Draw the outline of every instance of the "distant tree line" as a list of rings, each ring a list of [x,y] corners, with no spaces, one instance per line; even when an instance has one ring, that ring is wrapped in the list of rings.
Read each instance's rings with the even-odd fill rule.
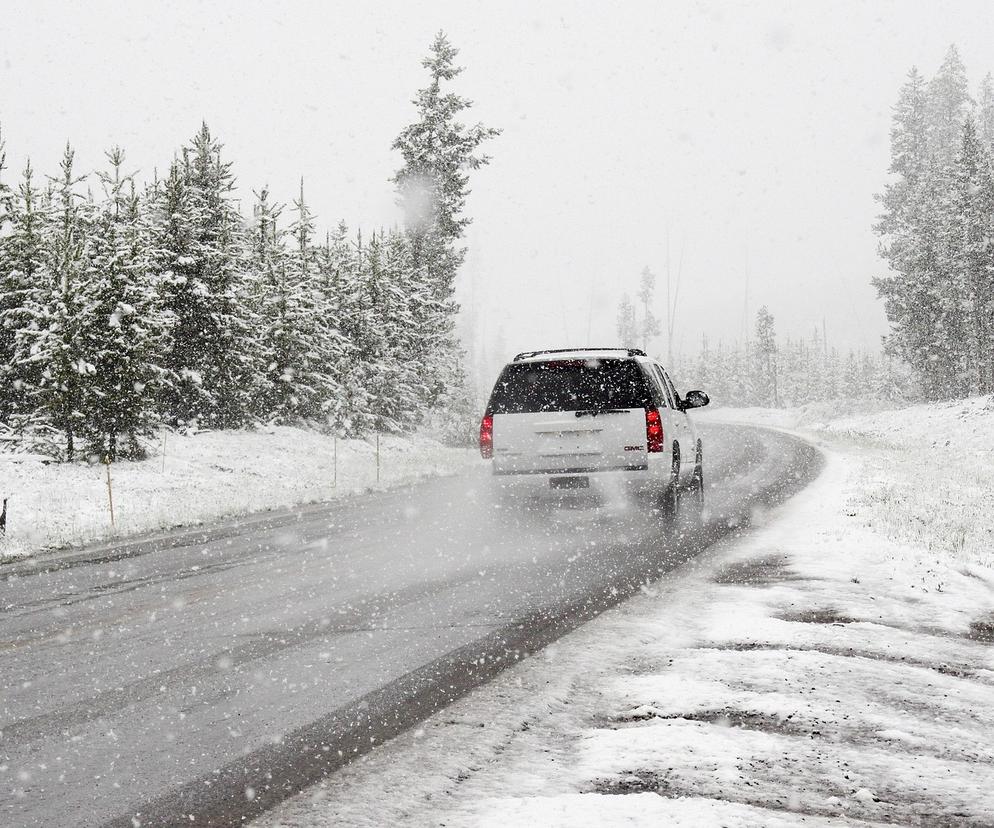
[[[965,70],[956,49],[951,47],[936,75],[928,80],[912,68],[894,109],[891,136],[891,179],[879,197],[884,210],[875,228],[882,239],[881,250],[890,272],[875,280],[893,330],[886,340],[888,351],[903,358],[912,368],[925,397],[931,400],[994,392],[994,144],[994,81],[989,73],[981,83],[977,99],[971,97]]]
[[[672,372],[685,389],[702,388],[717,405],[777,407],[795,407],[818,402],[851,401],[857,404],[873,401],[895,404],[916,400],[919,396],[906,364],[887,353],[874,353],[849,349],[842,352],[833,347],[827,347],[817,328],[809,339],[787,339],[780,343],[776,335],[773,315],[763,306],[757,313],[754,337],[745,343],[711,345],[705,338],[696,356],[675,356]]]
[[[810,339],[786,339],[781,345],[777,335],[773,316],[764,305],[756,314],[753,336],[745,342],[712,344],[705,336],[696,354],[675,353],[663,360],[682,390],[699,389],[707,392],[715,404],[730,406],[795,407],[811,403],[844,400],[902,403],[921,397],[906,364],[889,354],[849,350],[843,353],[828,347],[816,329]],[[630,300],[624,296],[619,304],[617,327],[619,342],[627,344],[647,342]]]
[[[461,71],[453,62],[457,52],[440,32],[424,62],[431,80],[415,99],[419,117],[393,142],[404,162],[394,178],[405,226],[364,234],[340,223],[332,233],[319,234],[302,185],[290,208],[274,203],[266,187],[255,193],[251,216],[242,216],[234,198],[235,178],[222,146],[205,125],[176,155],[165,176],[139,185],[120,149],[108,151],[106,168],[92,176],[77,174],[73,149],[67,145],[58,175],[41,181],[29,162],[16,185],[6,183],[3,139],[0,135],[0,425],[69,460],[83,453],[109,459],[141,456],[143,438],[160,424],[221,430],[261,423],[316,423],[348,436],[407,430],[429,419],[450,437],[464,429],[472,404],[455,335],[454,279],[466,253],[459,243],[469,219],[463,215],[470,171],[488,162],[477,148],[498,131],[458,122],[470,102],[441,88]]]

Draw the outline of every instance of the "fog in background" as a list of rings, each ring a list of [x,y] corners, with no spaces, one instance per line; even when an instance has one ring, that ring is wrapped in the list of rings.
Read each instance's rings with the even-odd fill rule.
[[[66,138],[73,142],[81,171],[103,166],[103,151],[118,142],[128,151],[128,169],[163,173],[174,152],[205,120],[228,147],[248,214],[252,191],[268,183],[279,200],[292,200],[301,175],[322,229],[343,218],[368,230],[399,221],[389,177],[401,163],[390,142],[414,114],[410,100],[426,78],[419,64],[437,30],[446,30],[466,68],[455,88],[475,101],[475,117],[505,132],[487,147],[494,161],[472,177],[470,251],[460,288],[468,340],[483,375],[516,350],[547,346],[613,343],[617,302],[623,291],[634,292],[646,264],[658,274],[656,314],[665,317],[667,247],[674,283],[683,260],[675,343],[683,351],[696,351],[703,334],[714,343],[742,338],[759,304],[769,305],[781,335],[802,336],[823,325],[833,346],[876,349],[887,324],[869,278],[882,270],[872,226],[887,165],[890,109],[911,65],[931,76],[951,43],[957,43],[974,87],[993,64],[994,14],[989,3],[825,2],[659,3],[222,3],[61,4],[5,3],[0,51],[0,119],[8,145],[8,182],[15,179],[28,154],[40,172],[55,173]]]

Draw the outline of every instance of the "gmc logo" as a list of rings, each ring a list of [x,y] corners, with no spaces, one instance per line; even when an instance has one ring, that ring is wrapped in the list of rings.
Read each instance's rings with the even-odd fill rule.
[[[645,446],[637,445],[624,446],[624,451],[643,451]]]

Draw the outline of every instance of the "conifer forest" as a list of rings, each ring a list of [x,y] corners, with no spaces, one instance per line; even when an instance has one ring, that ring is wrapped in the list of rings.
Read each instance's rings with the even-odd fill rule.
[[[463,211],[471,171],[488,162],[477,148],[499,131],[459,123],[471,103],[446,88],[461,70],[454,62],[457,52],[440,32],[423,63],[428,82],[416,95],[417,120],[401,130],[392,145],[402,161],[393,180],[405,221],[399,227],[359,229],[342,222],[323,230],[308,205],[305,180],[291,205],[275,203],[266,185],[252,191],[251,211],[241,212],[234,167],[220,138],[204,123],[157,176],[142,177],[130,168],[124,148],[109,148],[103,170],[79,170],[72,145],[66,145],[59,170],[45,175],[28,162],[16,177],[7,169],[2,133],[0,144],[0,432],[59,459],[141,457],[144,439],[162,425],[189,430],[237,428],[260,423],[311,424],[345,436],[400,432],[426,423],[449,440],[464,440],[474,413],[455,331],[454,279],[466,253],[459,240],[470,220]]]

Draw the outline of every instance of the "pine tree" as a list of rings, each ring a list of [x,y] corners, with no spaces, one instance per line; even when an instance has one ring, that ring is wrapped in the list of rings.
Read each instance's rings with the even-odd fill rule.
[[[6,235],[11,221],[14,207],[14,192],[4,179],[4,173],[7,168],[6,159],[6,144],[3,137],[2,126],[0,124],[0,239]],[[0,255],[3,255],[1,247]]]
[[[85,408],[89,380],[96,368],[87,358],[82,332],[87,325],[93,309],[87,282],[87,235],[91,226],[91,209],[76,189],[85,178],[74,174],[74,150],[67,144],[61,164],[61,177],[52,180],[53,190],[41,234],[48,278],[24,301],[24,325],[16,330],[15,362],[26,367],[30,376],[25,385],[34,428],[49,426],[64,435],[64,457],[72,461],[76,455],[77,439],[85,422]]]
[[[378,424],[379,428],[399,431],[417,424],[426,396],[426,389],[410,355],[418,350],[422,334],[422,325],[430,316],[432,308],[427,286],[419,283],[415,277],[409,242],[405,235],[397,231],[391,231],[382,239],[382,279],[380,287],[380,317],[386,354],[386,410],[389,414],[389,423],[385,421]]]
[[[80,332],[84,350],[95,369],[88,381],[84,429],[90,442],[90,451],[111,462],[121,456],[138,457],[143,454],[138,437],[149,433],[155,424],[153,409],[158,340],[163,324],[158,309],[150,273],[150,258],[139,220],[139,201],[132,176],[123,173],[124,153],[117,147],[107,153],[110,170],[99,174],[105,194],[92,224],[87,246],[87,294],[91,304]]]
[[[437,299],[447,300],[452,296],[456,273],[463,260],[465,251],[457,246],[471,219],[463,215],[469,184],[468,172],[489,163],[489,157],[476,152],[485,141],[500,134],[500,130],[477,124],[468,128],[459,121],[461,114],[472,106],[471,101],[452,92],[443,91],[443,84],[453,81],[463,70],[453,64],[458,53],[443,33],[439,31],[422,65],[429,71],[430,83],[419,91],[413,102],[417,106],[418,119],[403,130],[392,146],[401,152],[404,164],[394,177],[412,248],[411,253],[415,268],[425,266],[431,275]]]
[[[991,172],[990,158],[981,146],[972,117],[968,117],[963,128],[961,150],[956,159],[949,242],[951,264],[947,298],[947,316],[954,326],[964,369],[962,386],[956,390],[962,393],[991,393],[994,389],[992,385],[992,342],[991,331],[994,291],[994,261],[991,249],[991,239],[994,232],[994,183]]]
[[[640,341],[635,309],[627,293],[622,296],[619,303],[616,321],[616,330],[619,344],[623,347],[633,347]]]
[[[13,364],[14,358],[15,330],[19,324],[19,316],[26,290],[30,289],[31,281],[25,278],[18,262],[22,257],[18,255],[15,225],[17,218],[15,193],[4,179],[6,164],[6,146],[0,129],[0,424],[10,425],[18,394]]]
[[[860,364],[854,351],[850,349],[847,354],[841,368],[841,382],[840,395],[842,398],[858,400],[861,396],[862,386],[862,375],[860,369]]]
[[[642,350],[648,353],[651,339],[659,335],[660,331],[660,323],[651,310],[655,285],[655,276],[646,265],[641,274],[638,298],[642,308],[642,316],[640,328],[640,341]],[[672,337],[667,350],[667,359],[672,359]]]
[[[335,274],[338,288],[341,331],[348,345],[340,377],[341,392],[338,426],[345,436],[363,437],[377,427],[372,376],[376,359],[376,325],[369,292],[368,263],[369,255],[361,233],[357,231],[354,243],[346,239],[347,228],[341,225],[333,241],[334,248]]]
[[[254,379],[258,372],[253,334],[255,322],[250,313],[252,305],[247,273],[248,267],[243,221],[233,202],[234,181],[230,163],[221,160],[222,147],[204,124],[180,159],[174,161],[160,197],[155,248],[163,305],[171,320],[164,364],[169,376],[162,403],[171,421],[215,428],[237,427],[250,422],[253,405]]]
[[[972,103],[965,69],[956,47],[951,45],[939,69],[927,86],[926,103],[927,134],[930,154],[937,167],[941,170],[951,167],[960,148],[962,126]]]
[[[774,318],[765,305],[757,311],[755,330],[756,346],[753,352],[753,384],[758,404],[766,406],[779,407],[780,403],[777,382],[777,348]]]
[[[48,269],[48,255],[43,238],[47,217],[40,192],[34,185],[33,169],[28,161],[10,213],[9,235],[0,239],[0,247],[3,251],[3,267],[0,273],[0,336],[5,358],[0,368],[0,420],[21,429],[28,423],[34,405],[27,397],[29,388],[35,388],[40,384],[41,370],[38,363],[31,358],[30,347],[24,345],[26,333],[32,322],[28,307],[37,307],[43,290],[51,279]]]
[[[419,282],[428,286],[436,309],[425,322],[434,328],[427,334],[434,347],[418,364],[421,385],[426,389],[428,410],[437,411],[442,420],[434,425],[445,433],[465,441],[472,432],[474,399],[463,368],[464,353],[456,341],[453,320],[459,308],[453,300],[456,276],[467,251],[459,244],[471,219],[463,214],[469,190],[469,172],[489,163],[489,157],[477,151],[485,141],[499,135],[501,131],[478,124],[468,127],[458,120],[471,105],[469,100],[442,88],[463,71],[453,63],[458,53],[440,31],[422,64],[429,71],[429,84],[419,91],[413,102],[417,108],[417,121],[404,128],[392,146],[402,154],[403,165],[394,177],[410,247],[410,268]]]
[[[955,223],[950,198],[957,147],[950,144],[953,125],[958,141],[969,98],[962,66],[953,48],[938,75],[926,86],[914,69],[902,90],[895,112],[891,138],[892,160],[890,171],[895,175],[880,198],[885,210],[875,228],[883,238],[881,250],[890,267],[890,274],[873,279],[893,328],[886,346],[913,366],[927,398],[936,399],[960,393],[963,372],[962,303],[957,295]]]
[[[994,77],[989,72],[981,83],[978,96],[976,117],[978,138],[984,150],[989,153],[994,145]]]
[[[322,409],[323,420],[339,434],[352,434],[353,412],[364,405],[363,393],[357,384],[356,369],[358,358],[357,348],[351,337],[350,315],[354,308],[354,288],[358,266],[353,248],[349,241],[349,231],[345,222],[340,222],[333,233],[327,235],[324,245],[316,253],[317,285],[320,297],[322,320],[333,343],[332,356],[327,366],[335,390],[324,403]]]
[[[261,413],[277,422],[288,423],[306,419],[314,420],[324,413],[339,390],[333,367],[341,355],[338,334],[325,315],[325,295],[321,289],[317,250],[313,243],[314,223],[305,201],[302,181],[300,198],[294,202],[296,219],[289,229],[294,248],[288,252],[284,246],[284,234],[277,225],[280,208],[269,205],[267,189],[259,195],[255,211],[257,223],[253,236],[255,279],[259,287],[257,313],[260,328],[259,341],[265,369],[260,397]]]

